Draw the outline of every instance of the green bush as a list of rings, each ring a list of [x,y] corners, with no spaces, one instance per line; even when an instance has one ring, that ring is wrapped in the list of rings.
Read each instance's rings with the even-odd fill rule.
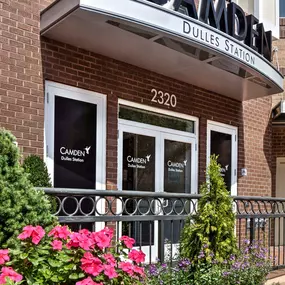
[[[46,164],[45,163],[39,156],[35,155],[30,155],[25,158],[23,163],[23,167],[28,176],[29,181],[31,182],[34,187],[38,187],[47,188],[52,187],[52,185]],[[57,206],[56,198],[52,196],[48,195],[48,198],[51,204],[51,212],[54,213],[56,212]]]
[[[24,226],[28,224],[35,225],[39,224],[45,227],[54,224],[56,220],[50,213],[51,205],[46,196],[42,191],[38,191],[34,189],[22,167],[19,162],[20,156],[19,150],[15,144],[15,137],[9,132],[2,129],[0,131],[0,247],[12,246],[16,243],[17,237]]]
[[[52,187],[51,182],[49,174],[46,165],[42,159],[39,156],[35,155],[30,155],[24,159],[23,166],[25,172],[29,174],[28,178],[34,187]]]
[[[189,258],[195,262],[199,262],[199,256],[203,249],[206,256],[206,261],[210,261],[211,259],[209,255],[210,252],[214,253],[218,261],[221,262],[236,252],[236,240],[234,231],[235,223],[235,216],[233,212],[233,202],[226,187],[220,171],[221,167],[217,162],[217,157],[212,155],[207,172],[207,180],[201,187],[200,191],[202,195],[198,202],[198,206],[197,213],[188,220],[182,232],[180,251],[182,257]]]

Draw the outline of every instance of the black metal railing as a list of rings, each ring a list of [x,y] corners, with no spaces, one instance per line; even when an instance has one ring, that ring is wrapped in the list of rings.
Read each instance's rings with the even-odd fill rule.
[[[149,264],[157,258],[163,261],[167,258],[171,261],[178,251],[180,234],[186,219],[197,212],[197,206],[200,195],[127,191],[109,191],[73,189],[57,189],[45,189],[46,193],[55,197],[57,204],[57,210],[54,214],[58,216],[59,220],[62,224],[67,224],[74,230],[85,228],[95,231],[106,226],[114,228],[118,239],[122,235],[129,235],[136,240],[136,246],[145,251]],[[268,248],[268,254],[274,258],[274,267],[285,266],[285,199],[266,197],[233,197],[233,208],[236,213],[236,232],[239,246],[243,239],[256,240],[262,240]]]

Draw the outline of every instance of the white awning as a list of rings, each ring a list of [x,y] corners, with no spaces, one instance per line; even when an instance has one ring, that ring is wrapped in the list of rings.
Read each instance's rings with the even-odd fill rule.
[[[203,23],[182,14],[142,0],[58,0],[41,13],[41,35],[59,41],[63,42],[155,72],[235,99],[240,101],[275,94],[283,91],[283,77],[274,66],[259,54],[226,34]]]

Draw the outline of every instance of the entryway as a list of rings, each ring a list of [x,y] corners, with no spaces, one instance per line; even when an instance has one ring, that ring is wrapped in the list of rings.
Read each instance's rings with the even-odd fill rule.
[[[118,167],[118,182],[119,190],[147,191],[154,192],[185,193],[197,193],[197,138],[196,134],[197,122],[196,118],[188,117],[188,119],[176,117],[174,113],[166,112],[157,113],[157,109],[148,108],[132,103],[128,105],[120,104],[119,109]],[[137,222],[124,222],[120,230],[123,235],[131,235],[136,241],[136,246],[140,247],[147,254],[147,259],[155,260],[158,255],[158,222]],[[180,238],[179,234],[181,225],[175,221],[171,224],[165,221],[164,228],[164,238],[171,241],[173,244],[177,244]],[[147,201],[142,201],[139,206],[129,202],[126,203],[126,211],[131,213],[136,206],[141,214],[148,213],[150,206],[155,213],[157,206],[154,202],[151,206]],[[171,207],[169,201],[162,201],[165,213],[169,211]]]

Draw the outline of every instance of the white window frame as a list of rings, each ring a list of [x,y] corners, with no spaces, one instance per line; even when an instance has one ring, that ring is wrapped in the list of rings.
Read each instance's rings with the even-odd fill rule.
[[[194,133],[185,132],[177,130],[151,125],[147,125],[147,129],[157,131],[161,131],[165,133],[169,133],[175,135],[179,135],[192,138],[195,140],[195,155],[193,152],[192,170],[196,171],[191,184],[191,194],[198,194],[198,186],[199,164],[198,160],[199,152],[198,148],[199,144],[199,118],[189,115],[167,110],[154,107],[125,100],[123,99],[118,99],[118,109],[120,105],[127,106],[155,113],[159,115],[165,115],[187,120],[194,122]],[[120,141],[118,143],[118,177],[117,184],[119,190],[122,189],[121,180],[122,175],[120,166],[122,162],[122,158],[119,151],[121,146]],[[118,126],[121,122],[125,125],[134,126],[138,128],[142,128],[146,126],[146,124],[120,119],[118,117]]]
[[[55,95],[66,98],[72,99],[97,105],[97,119],[96,150],[96,174],[96,185],[94,185],[94,189],[99,190],[106,190],[106,128],[107,122],[106,95],[105,95],[66,85],[49,81],[45,81],[45,108],[44,113],[45,117],[44,122],[44,156],[47,167],[51,177],[52,185],[54,181],[54,129],[55,107]]]
[[[232,143],[231,160],[232,164],[231,171],[231,179],[232,183],[231,188],[231,195],[233,196],[237,196],[237,174],[238,152],[238,128],[234,126],[208,120],[207,123],[207,166],[208,166],[210,162],[210,158],[211,152],[210,154],[211,138],[211,131],[214,131],[222,133],[231,135],[232,137]]]

